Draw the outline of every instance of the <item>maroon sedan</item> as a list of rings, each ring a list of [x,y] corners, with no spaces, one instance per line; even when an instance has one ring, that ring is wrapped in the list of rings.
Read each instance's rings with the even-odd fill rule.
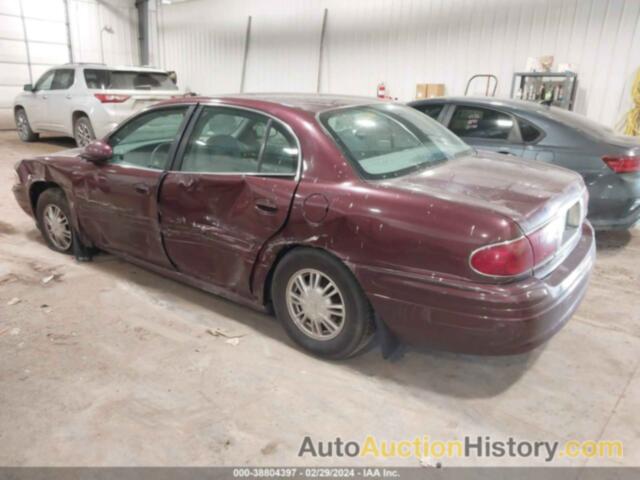
[[[403,341],[467,353],[506,354],[527,351],[549,338],[567,321],[584,296],[595,255],[593,229],[585,219],[586,189],[579,175],[565,169],[475,152],[436,122],[409,107],[369,99],[332,96],[266,95],[213,98],[186,98],[161,103],[129,119],[107,137],[85,148],[21,161],[17,167],[19,179],[13,190],[22,209],[34,217],[50,248],[59,252],[81,254],[93,248],[104,250],[175,279],[263,310],[272,307],[290,336],[303,347],[319,355],[341,359],[358,351],[378,328]]]

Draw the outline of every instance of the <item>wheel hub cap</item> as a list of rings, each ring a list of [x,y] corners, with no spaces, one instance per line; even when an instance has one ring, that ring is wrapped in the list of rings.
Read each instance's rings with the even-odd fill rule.
[[[345,304],[341,293],[336,284],[326,275],[318,270],[312,269],[305,269],[297,272],[291,277],[288,283],[286,293],[286,301],[289,312],[297,327],[306,335],[314,339],[325,341],[336,337],[343,330],[345,319]]]
[[[17,126],[21,137],[26,138],[28,134],[28,126],[26,118],[23,113],[19,113],[16,118]]]
[[[48,238],[55,246],[61,250],[66,250],[71,246],[72,236],[68,220],[66,216],[58,206],[51,204],[44,209],[44,224]]]
[[[87,125],[83,123],[79,123],[76,128],[76,135],[78,142],[80,146],[85,146],[89,144],[92,140],[92,136]]]

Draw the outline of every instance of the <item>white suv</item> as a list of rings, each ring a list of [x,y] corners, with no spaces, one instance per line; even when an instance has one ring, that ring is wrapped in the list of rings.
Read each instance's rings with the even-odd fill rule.
[[[19,136],[24,142],[36,141],[40,132],[53,132],[73,137],[78,146],[84,146],[96,138],[101,138],[121,122],[135,112],[158,101],[182,94],[168,72],[147,67],[108,67],[102,64],[67,64],[49,70],[43,74],[34,86],[30,84],[24,86],[24,91],[14,100],[14,115]]]

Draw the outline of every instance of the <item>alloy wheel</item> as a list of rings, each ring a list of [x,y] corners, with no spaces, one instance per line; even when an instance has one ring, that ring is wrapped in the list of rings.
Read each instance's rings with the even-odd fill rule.
[[[66,251],[71,247],[72,239],[72,234],[68,219],[62,210],[56,204],[48,204],[44,211],[43,220],[47,236],[53,245],[62,251]]]
[[[23,111],[19,111],[16,115],[16,122],[18,133],[22,141],[29,139],[29,126],[28,121],[26,115]]]
[[[93,136],[89,126],[86,122],[80,121],[76,123],[76,134],[75,136],[78,146],[83,147],[87,146],[93,140]]]
[[[321,271],[314,269],[304,269],[297,272],[290,277],[286,290],[286,302],[289,313],[295,324],[305,335],[316,340],[325,341],[335,338],[344,328],[346,317],[345,303],[342,294],[334,281]]]

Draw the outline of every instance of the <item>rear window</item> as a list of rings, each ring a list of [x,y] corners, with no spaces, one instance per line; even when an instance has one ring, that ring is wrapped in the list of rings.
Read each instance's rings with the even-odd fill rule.
[[[395,177],[410,173],[470,152],[469,146],[437,122],[410,107],[391,104],[382,104],[339,109],[322,113],[319,118],[322,123],[359,173],[366,179],[382,179]]]
[[[177,86],[171,79],[167,73],[157,72],[134,71],[95,69],[84,69],[84,76],[88,89],[109,90],[177,90]]]

